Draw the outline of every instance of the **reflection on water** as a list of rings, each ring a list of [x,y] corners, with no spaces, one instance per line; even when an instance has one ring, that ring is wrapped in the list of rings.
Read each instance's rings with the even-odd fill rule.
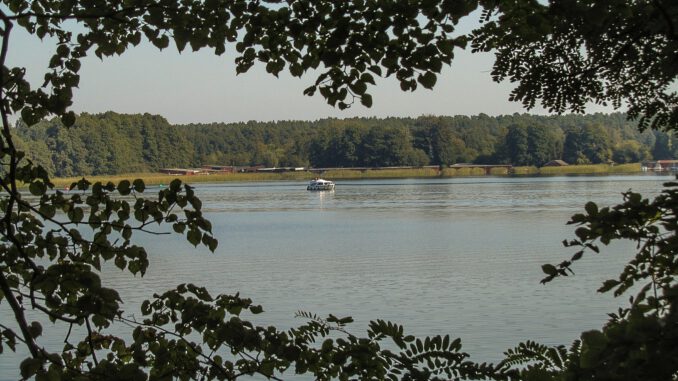
[[[581,331],[602,326],[607,314],[624,302],[594,294],[600,282],[618,271],[631,253],[631,248],[618,244],[578,265],[576,277],[542,286],[540,266],[546,262],[555,262],[572,255],[560,242],[573,236],[572,227],[564,225],[572,214],[581,211],[585,202],[592,200],[604,205],[621,202],[621,193],[631,188],[648,196],[657,194],[668,177],[648,176],[600,177],[494,178],[338,181],[335,192],[308,192],[302,182],[198,185],[197,190],[221,244],[214,255],[193,247],[176,237],[141,237],[137,242],[150,248],[151,267],[144,279],[135,278],[111,268],[105,271],[109,283],[120,289],[128,311],[135,311],[144,298],[182,282],[202,283],[215,293],[240,293],[263,305],[266,313],[257,317],[259,323],[288,327],[303,322],[293,318],[296,310],[355,317],[354,332],[361,335],[370,319],[389,319],[403,324],[411,335],[449,334],[463,338],[464,347],[479,361],[498,361],[503,351],[522,340],[533,339],[549,344],[569,344]],[[0,358],[0,379],[16,379],[16,360],[3,354]],[[61,338],[52,339],[57,349]]]

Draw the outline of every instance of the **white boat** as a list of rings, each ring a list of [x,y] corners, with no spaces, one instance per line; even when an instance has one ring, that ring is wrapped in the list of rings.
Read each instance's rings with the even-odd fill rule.
[[[312,191],[317,191],[334,190],[335,186],[335,183],[331,181],[317,178],[318,179],[311,180],[307,187],[307,190]]]

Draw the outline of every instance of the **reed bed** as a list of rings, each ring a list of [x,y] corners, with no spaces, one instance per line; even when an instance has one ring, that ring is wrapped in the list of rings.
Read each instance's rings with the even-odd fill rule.
[[[513,167],[513,174],[518,175],[538,175],[540,170],[536,167],[532,166],[519,166],[517,167]]]
[[[132,173],[128,174],[108,175],[88,176],[53,178],[50,179],[57,189],[60,189],[69,187],[74,183],[79,181],[84,178],[92,183],[99,182],[105,183],[109,182],[116,184],[125,179],[132,181],[139,178],[143,179],[147,185],[152,185],[167,184],[175,177],[171,177],[155,173]]]
[[[639,163],[630,163],[628,164],[623,164],[615,165],[610,168],[610,173],[632,173],[641,172],[641,164]]]
[[[618,165],[602,164],[580,165],[573,165],[558,167],[543,167],[539,169],[539,174],[546,175],[557,175],[580,174],[599,174],[616,173],[614,174],[623,173],[632,173],[641,172],[640,163],[633,163],[629,164],[622,164]]]
[[[483,176],[487,174],[484,168],[464,167],[460,167],[458,168],[443,168],[441,173],[441,177],[449,177],[470,176]]]
[[[328,170],[320,174],[306,171],[274,173],[232,173],[201,175],[186,175],[182,176],[153,173],[136,173],[102,176],[85,176],[92,183],[99,181],[117,183],[124,179],[131,180],[140,178],[148,185],[165,185],[177,178],[186,183],[213,183],[234,181],[239,182],[280,181],[306,181],[319,176],[332,180],[351,179],[406,178],[421,178],[475,176],[485,176],[487,171],[483,168],[472,167],[444,168],[424,167],[426,168],[415,168],[349,169]],[[538,168],[530,166],[514,167],[511,173],[505,168],[491,168],[489,174],[493,176],[520,175],[551,175],[636,173],[641,172],[640,163],[613,165],[604,164],[586,165],[573,165],[558,167],[546,167]],[[51,180],[57,188],[66,188],[83,177],[71,177],[69,178],[55,178]]]
[[[505,176],[509,174],[509,169],[505,167],[499,167],[495,168],[491,168],[489,172],[490,172],[489,175],[494,176]]]
[[[283,173],[237,173],[184,175],[173,175],[153,173],[137,173],[113,175],[95,176],[85,176],[87,180],[93,183],[98,181],[118,183],[123,180],[128,180],[141,179],[148,185],[165,185],[177,178],[188,184],[199,183],[210,183],[236,181],[248,182],[261,181],[285,181],[296,180],[300,181],[312,179],[317,176],[309,172],[285,172]],[[83,177],[71,177],[69,178],[56,178],[51,180],[57,188],[63,188],[69,186],[74,182],[79,181]]]

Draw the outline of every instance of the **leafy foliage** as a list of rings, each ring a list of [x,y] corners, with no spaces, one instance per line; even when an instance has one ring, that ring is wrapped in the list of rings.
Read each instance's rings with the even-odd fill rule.
[[[496,58],[492,73],[495,81],[509,80],[517,85],[511,94],[510,100],[520,101],[529,110],[539,102],[550,111],[561,113],[567,110],[582,113],[588,102],[619,107],[626,102],[630,118],[639,118],[639,128],[665,129],[678,129],[678,96],[673,85],[678,74],[675,63],[678,58],[678,5],[673,1],[617,0],[603,2],[586,0],[574,1],[554,1],[546,3],[534,1],[506,2],[497,1],[484,11],[488,21],[473,33],[472,46],[474,51],[494,52]]]
[[[505,352],[505,358],[501,364],[511,367],[526,365],[525,369],[521,371],[520,379],[530,380],[533,379],[556,379],[565,368],[568,361],[572,361],[568,358],[568,352],[564,346],[550,347],[532,341],[528,341],[518,345],[518,346]],[[575,341],[569,352],[579,352],[580,341]]]
[[[374,85],[376,76],[395,76],[404,90],[415,90],[419,85],[432,89],[444,64],[451,64],[454,49],[466,46],[466,38],[451,36],[457,21],[478,7],[475,3],[399,2],[318,2],[290,0],[282,7],[278,1],[217,0],[208,2],[178,2],[174,0],[152,1],[148,0],[50,3],[18,1],[5,1],[6,9],[2,16],[6,26],[16,25],[41,38],[53,38],[58,42],[42,87],[33,90],[25,78],[25,71],[19,68],[3,69],[6,104],[14,112],[20,112],[23,120],[31,126],[49,114],[60,116],[65,125],[73,125],[76,116],[67,108],[72,104],[72,89],[78,85],[82,59],[91,53],[100,58],[121,54],[144,38],[160,49],[165,49],[173,42],[178,51],[210,48],[218,55],[225,53],[227,44],[234,43],[238,54],[235,60],[237,73],[244,73],[258,61],[264,64],[268,72],[276,76],[285,69],[296,78],[311,70],[322,69],[315,82],[303,92],[309,95],[319,93],[332,105],[343,109],[351,106],[357,100],[368,107],[373,103],[367,85]],[[82,28],[69,29],[68,21],[77,22]]]
[[[202,243],[213,251],[218,244],[211,232],[211,224],[203,218],[200,204],[191,187],[176,180],[154,198],[144,198],[145,185],[142,180],[90,184],[85,178],[72,184],[70,192],[54,191],[45,171],[26,160],[16,159],[4,152],[1,160],[10,162],[10,170],[2,180],[3,188],[7,195],[0,200],[0,206],[11,213],[5,214],[2,223],[2,253],[3,263],[0,285],[2,296],[14,310],[21,335],[3,324],[5,344],[14,349],[17,337],[29,348],[32,357],[23,362],[21,367],[22,377],[27,378],[37,374],[81,369],[90,355],[95,366],[100,366],[95,350],[101,349],[100,341],[121,340],[100,333],[119,317],[121,300],[116,290],[102,285],[100,274],[104,262],[113,262],[116,266],[133,274],[144,274],[149,265],[145,248],[132,244],[133,232],[146,232],[152,234],[167,234],[153,227],[164,223],[170,225],[178,232],[185,232],[188,241],[196,245]],[[28,322],[25,315],[16,313],[27,308],[43,312],[51,321],[86,327],[86,337],[74,343],[67,339],[66,350],[61,354],[50,353],[38,345],[37,339],[41,336],[42,327],[38,321]],[[16,189],[17,182],[28,184],[29,196]]]

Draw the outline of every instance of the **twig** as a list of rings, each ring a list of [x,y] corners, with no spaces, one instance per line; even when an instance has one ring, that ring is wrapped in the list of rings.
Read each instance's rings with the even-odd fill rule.
[[[15,296],[6,279],[3,272],[0,272],[0,289],[3,291],[4,295],[13,311],[17,322],[24,338],[24,342],[27,346],[31,354],[34,358],[38,358],[41,352],[30,333],[23,308],[19,303]]]
[[[87,327],[88,335],[88,342],[90,347],[91,353],[95,366],[98,366],[98,360],[96,354],[92,337],[92,331],[91,326],[89,321],[89,317],[85,317],[86,329]]]
[[[7,110],[4,106],[0,105],[0,112],[2,119],[3,126],[2,133],[5,140],[0,143],[0,149],[5,150],[5,142],[10,153],[10,165],[8,177],[10,181],[11,190],[9,193],[9,199],[3,219],[5,225],[6,231],[4,235],[10,238],[12,229],[11,218],[12,212],[17,195],[16,178],[16,151],[12,141],[9,125]],[[30,333],[23,308],[18,301],[7,281],[4,272],[0,272],[0,287],[12,309],[23,336],[26,344],[31,354],[34,358],[38,358],[41,352]],[[0,50],[0,67],[4,67],[6,61],[10,34],[12,27],[11,19],[0,9],[0,18],[4,24],[4,28],[2,32],[2,44]],[[5,94],[4,89],[0,86],[0,102],[4,103]],[[5,78],[0,78],[0,82],[5,82]]]
[[[21,336],[16,335],[12,329],[8,327],[3,324],[0,323],[0,328],[3,328],[4,330],[11,331],[14,338],[19,340],[20,341],[24,343],[26,343],[25,340],[20,337]]]

